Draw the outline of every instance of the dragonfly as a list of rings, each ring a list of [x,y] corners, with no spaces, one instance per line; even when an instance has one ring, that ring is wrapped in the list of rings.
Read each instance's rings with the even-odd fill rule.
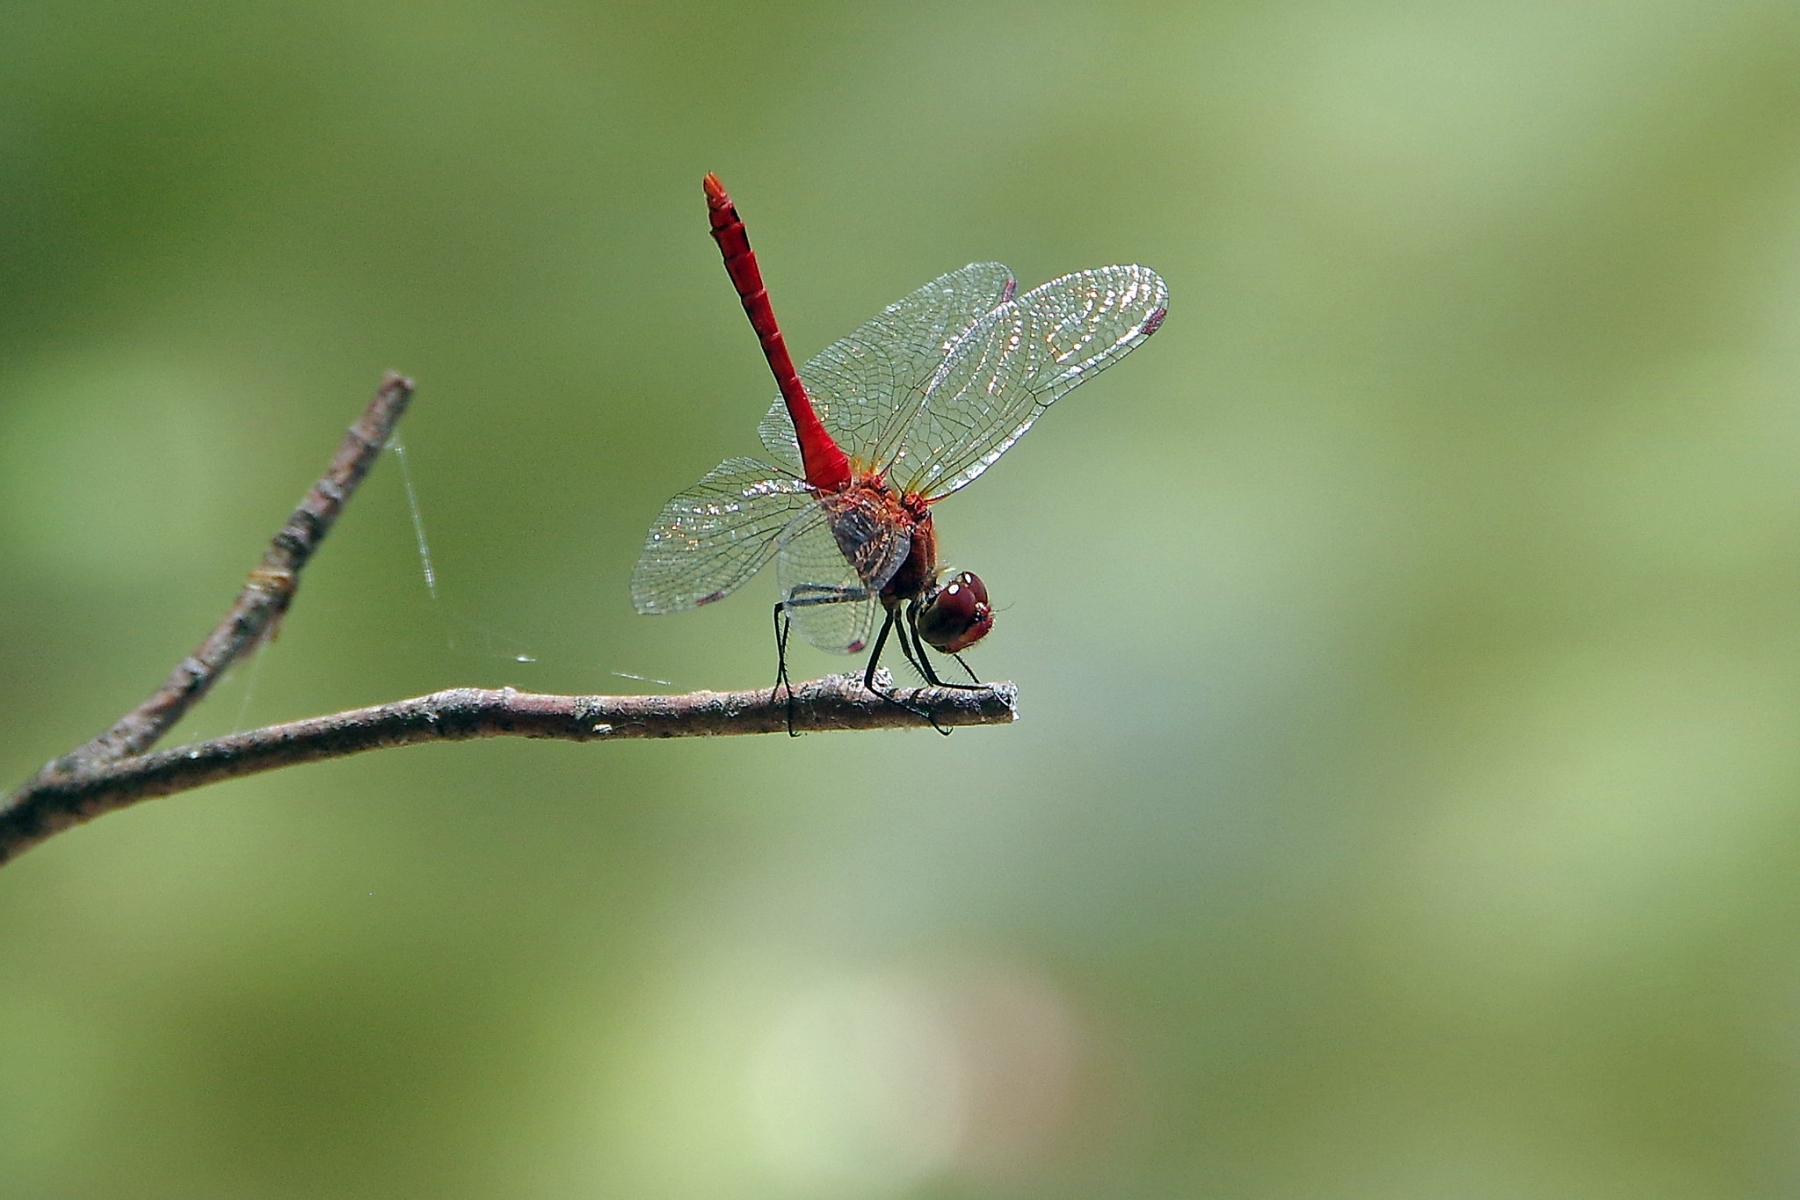
[[[929,650],[954,658],[976,680],[961,655],[994,627],[994,607],[979,576],[939,564],[932,507],[984,474],[1058,398],[1118,361],[1157,331],[1167,312],[1168,288],[1155,271],[1134,264],[1075,271],[1019,295],[1012,271],[997,262],[976,262],[943,275],[889,306],[795,370],[737,208],[714,174],[703,180],[712,235],[775,378],[778,393],[757,430],[768,459],[730,457],[665,505],[651,526],[631,578],[631,598],[639,614],[668,614],[712,604],[736,590],[774,558],[779,598],[774,608],[778,656],[777,689],[787,686],[792,733],[792,689],[786,672],[789,631],[828,653],[855,654],[870,648],[862,685],[899,706],[926,716],[877,683],[877,668],[890,635],[928,685],[958,687],[939,676]]]

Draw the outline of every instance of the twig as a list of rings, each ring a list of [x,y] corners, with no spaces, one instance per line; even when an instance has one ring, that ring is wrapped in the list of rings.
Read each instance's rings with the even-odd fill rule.
[[[30,782],[0,808],[0,864],[64,829],[138,801],[286,766],[418,743],[510,736],[583,742],[784,732],[789,728],[786,698],[769,689],[728,693],[700,692],[667,696],[571,696],[461,687],[413,699],[234,734],[187,746],[130,757]],[[899,693],[909,706],[929,715],[929,721],[863,688],[860,674],[825,677],[794,688],[793,729],[812,731],[1011,723],[1016,717],[1016,690],[1008,683],[973,689],[923,688]]]
[[[177,665],[156,692],[101,734],[45,768],[46,774],[66,773],[143,752],[156,743],[208,691],[230,665],[275,632],[298,587],[300,573],[382,451],[412,398],[413,381],[390,371],[356,423],[350,427],[324,475],[309,490],[251,572],[232,607],[200,645]]]
[[[0,804],[0,865],[63,829],[142,800],[276,768],[420,742],[506,736],[584,741],[764,733],[790,730],[788,699],[769,691],[651,696],[562,696],[467,688],[240,733],[152,754],[149,749],[197,702],[230,665],[273,636],[298,587],[299,574],[383,449],[412,397],[413,382],[391,372],[340,446],[329,467],[274,538],[225,617],[150,697],[89,742],[52,762]],[[792,731],[1005,724],[1016,718],[1016,690],[1008,683],[973,689],[923,688],[900,693],[904,707],[867,690],[858,676],[834,676],[795,687]]]

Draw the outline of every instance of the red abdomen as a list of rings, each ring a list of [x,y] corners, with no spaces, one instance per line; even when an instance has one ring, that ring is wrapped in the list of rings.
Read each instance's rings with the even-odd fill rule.
[[[819,420],[797,374],[780,331],[743,224],[717,176],[709,173],[704,180],[712,235],[719,246],[727,270],[765,354],[794,427],[808,484],[825,491],[839,491],[851,481],[850,461]]]

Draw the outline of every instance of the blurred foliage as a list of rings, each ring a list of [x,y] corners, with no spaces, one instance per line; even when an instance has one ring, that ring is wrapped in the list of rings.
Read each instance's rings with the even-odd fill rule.
[[[61,837],[0,872],[0,1193],[8,1197],[1595,1197],[1792,1196],[1800,1179],[1800,183],[1800,9],[1782,0],[867,4],[126,2],[0,8],[0,767],[16,781],[135,702],[208,627],[387,366],[421,381],[404,434],[442,597],[426,597],[396,463],[384,462],[311,569],[281,638],[176,732],[179,739],[473,682],[573,691],[759,686],[772,674],[767,578],[705,612],[651,621],[630,612],[625,579],[657,506],[724,456],[748,452],[771,387],[706,234],[699,176],[716,169],[738,199],[799,356],[944,269],[996,257],[1031,284],[1080,266],[1143,261],[1171,281],[1172,315],[1149,347],[1060,406],[1002,465],[938,512],[946,556],[984,574],[1002,610],[974,665],[1022,686],[1025,721],[1010,729],[641,745],[460,744],[309,767],[151,803]],[[802,649],[805,674],[846,665]]]

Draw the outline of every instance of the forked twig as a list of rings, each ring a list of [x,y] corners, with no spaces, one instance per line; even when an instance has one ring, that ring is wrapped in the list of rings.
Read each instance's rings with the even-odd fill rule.
[[[411,400],[414,382],[390,371],[358,420],[348,430],[324,475],[309,490],[251,572],[232,607],[199,646],[176,666],[157,691],[102,733],[45,768],[45,773],[73,771],[143,752],[156,743],[212,687],[229,666],[274,634],[298,587],[300,573],[386,445]]]
[[[150,697],[89,742],[52,762],[0,804],[0,864],[69,827],[135,802],[285,766],[422,742],[508,736],[584,741],[787,732],[791,713],[785,694],[778,703],[773,690],[657,696],[571,696],[466,688],[245,732],[156,753],[149,750],[230,667],[272,635],[298,588],[299,574],[383,449],[412,397],[413,382],[391,372],[339,448],[329,467],[274,538],[225,617]],[[981,689],[922,688],[904,693],[912,712],[866,689],[858,676],[832,676],[795,687],[791,727],[794,731],[1001,724],[1016,720],[1016,689],[1004,683]]]

